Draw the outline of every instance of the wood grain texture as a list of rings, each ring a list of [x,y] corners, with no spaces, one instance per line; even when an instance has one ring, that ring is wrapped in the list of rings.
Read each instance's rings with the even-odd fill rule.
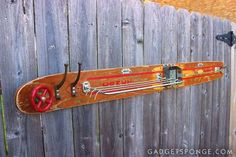
[[[229,140],[224,137],[229,137],[229,111],[230,105],[229,107],[230,91],[230,57],[231,57],[230,52],[230,48],[223,43],[219,43],[217,40],[214,47],[216,51],[215,50],[214,58],[216,58],[219,60],[225,61],[225,62],[228,66],[228,67],[223,78],[222,79],[217,81],[213,84],[213,88],[219,90],[213,90],[213,92],[217,97],[213,99],[213,114],[212,129],[214,129],[214,131],[212,134],[212,147],[215,149],[219,148],[223,148],[227,149],[228,147],[228,141]],[[215,18],[214,23],[214,32],[215,34],[219,34],[223,32],[227,32],[232,29],[231,28],[230,23],[227,21],[223,21]]]
[[[32,91],[38,90],[42,85],[46,87],[51,94],[46,98],[51,100],[49,109],[44,112],[50,112],[58,110],[63,109],[79,106],[101,102],[116,100],[133,96],[138,96],[151,93],[158,92],[169,89],[180,88],[187,86],[200,84],[217,79],[221,78],[224,74],[221,72],[215,72],[215,68],[221,68],[224,66],[223,62],[192,62],[190,63],[181,63],[171,64],[174,66],[178,66],[181,70],[183,75],[181,83],[175,83],[175,86],[169,86],[170,88],[167,87],[165,83],[156,81],[157,74],[161,74],[163,78],[163,65],[150,65],[129,67],[131,74],[122,74],[123,67],[117,68],[95,70],[81,71],[80,74],[80,79],[76,88],[77,96],[72,97],[70,85],[74,80],[77,75],[77,72],[71,72],[67,74],[67,78],[63,86],[60,90],[61,100],[56,100],[54,92],[54,88],[58,82],[60,82],[64,74],[63,73],[59,74],[51,75],[33,80],[24,85],[17,91],[16,96],[16,104],[19,110],[27,114],[39,114],[40,112],[32,105],[38,104],[35,99],[39,99],[43,96],[38,96],[32,95]],[[84,92],[80,85],[89,80],[90,88],[90,92]],[[157,82],[148,83],[147,80]],[[145,82],[145,87],[142,83],[140,86],[140,82]],[[39,90],[36,94],[40,95]],[[202,64],[201,68],[198,64]],[[29,96],[28,99],[25,95]]]
[[[224,82],[226,90],[224,94],[225,100],[226,98],[225,103],[223,109],[225,113],[225,114],[222,119],[224,119],[224,124],[225,129],[223,130],[224,134],[223,139],[221,140],[225,141],[223,143],[224,148],[228,149],[229,147],[229,142],[228,138],[229,136],[229,132],[230,114],[230,100],[231,96],[230,92],[231,82],[231,66],[230,68],[231,62],[231,48],[225,44],[224,47],[224,62],[225,62],[227,67],[228,67],[225,71],[224,78]],[[223,28],[224,32],[228,32],[232,30],[231,23],[230,21],[226,20],[224,20]]]
[[[229,120],[228,115],[229,117],[228,108],[229,108],[228,99],[227,93],[229,92],[229,87],[226,82],[230,83],[228,80],[230,75],[229,74],[230,67],[225,71],[225,75],[224,76],[219,82],[220,91],[219,96],[219,113],[218,130],[217,134],[218,136],[215,145],[216,148],[227,148],[228,146],[228,130]],[[230,48],[223,43],[223,44],[220,48],[221,52],[219,60],[225,61],[227,65],[231,65],[230,64],[228,57],[230,57]],[[221,21],[221,27],[223,32],[228,32],[230,28],[229,27],[227,21]]]
[[[69,37],[70,59],[70,66],[72,71],[77,71],[78,69],[77,65],[78,62],[82,63],[82,69],[97,69],[97,43],[96,8],[96,0],[90,0],[86,1],[82,0],[69,0],[68,7],[69,5]],[[73,109],[73,123],[74,141],[75,157],[100,157],[99,129],[98,108],[97,104],[95,104]]]
[[[236,121],[235,115],[236,109],[236,94],[235,90],[236,84],[236,69],[235,71],[236,64],[236,60],[235,62],[236,56],[236,48],[234,45],[231,49],[231,94],[230,111],[230,122],[229,139],[229,149],[231,149],[233,153],[232,157],[235,157],[236,155],[236,133],[235,135],[236,127],[235,128]],[[235,34],[236,28],[236,24],[232,22],[231,25],[234,32]]]
[[[174,148],[176,140],[175,139],[175,130],[176,124],[175,126],[176,112],[176,90],[171,90],[169,91],[165,91],[161,93],[161,109],[160,113],[161,117],[161,121],[160,148]],[[166,7],[161,8],[162,22],[162,32],[164,32],[162,35],[162,55],[161,60],[162,64],[165,64],[178,61],[177,60],[177,15],[174,8],[166,6]]]
[[[161,24],[162,20],[161,19],[161,15],[160,6],[154,3],[144,3],[144,64],[162,63],[161,62],[161,57],[162,53],[161,51],[162,29]],[[159,147],[160,139],[159,137],[160,133],[160,96],[159,92],[154,94],[148,95],[143,98],[143,132],[144,143],[142,144],[144,145],[145,155],[147,154],[147,150],[151,148],[157,148]]]
[[[128,1],[122,1],[122,28],[123,60],[123,66],[127,67],[128,66],[143,65],[143,25],[143,6],[141,1],[133,0]],[[143,96],[138,97],[130,98],[123,100],[123,116],[124,122],[123,126],[124,134],[124,145],[123,143],[124,152],[123,156],[135,157],[144,154],[143,139],[143,125],[144,127],[143,118]]]
[[[218,81],[213,82],[213,97],[212,116],[212,124],[211,126],[214,131],[213,133],[212,131],[211,144],[213,149],[215,149],[219,148],[219,140],[220,136],[219,134],[220,130],[219,126],[220,116],[220,102],[221,96],[220,98],[221,88],[221,80],[216,80]],[[216,60],[221,60],[223,57],[223,43],[216,40],[214,40],[214,50],[213,59]],[[214,31],[213,32],[214,36],[217,34],[223,34],[223,25],[222,21],[218,18],[215,18],[213,22]]]
[[[175,141],[176,148],[189,148],[190,126],[191,123],[189,118],[190,116],[189,109],[190,107],[189,102],[191,101],[190,96],[190,87],[188,87],[181,89],[177,90],[177,95],[176,93],[177,98],[176,103],[176,118],[175,123],[176,127],[175,133],[176,143]],[[180,62],[189,62],[190,60],[190,13],[186,10],[181,9],[177,11],[177,36],[177,61]]]
[[[200,144],[200,148],[210,148],[211,146],[211,135],[212,129],[211,131],[212,111],[212,90],[213,90],[212,86],[213,82],[210,82],[202,85],[201,94],[201,129]],[[213,20],[211,17],[207,16],[203,16],[202,21],[202,60],[204,61],[208,61],[213,60],[213,40],[215,39],[213,35]]]
[[[5,1],[0,4],[1,10],[0,32],[1,48],[0,67],[3,93],[5,109],[5,114],[7,129],[7,139],[9,146],[9,156],[36,156],[40,157],[43,156],[43,146],[41,129],[39,116],[34,116],[34,117],[23,115],[15,108],[14,98],[16,89],[22,84],[30,80],[35,78],[37,76],[35,60],[36,60],[35,54],[34,43],[35,42],[34,37],[33,9],[33,1],[22,1],[20,0],[13,3],[9,1]]]
[[[199,86],[191,87],[191,89],[190,94],[191,92],[190,99],[191,99],[189,112],[191,125],[190,123],[190,133],[189,144],[189,148],[195,148],[195,149],[199,148],[200,140],[200,136],[201,116],[201,91],[202,89],[200,84]],[[190,45],[191,61],[195,61],[202,60],[202,17],[200,14],[196,13],[192,13],[190,19]]]
[[[36,38],[36,44],[38,60],[38,72],[39,76],[60,72],[64,71],[64,63],[69,63],[68,43],[67,10],[67,1],[60,0],[60,1],[55,0],[49,1],[35,1],[35,16]],[[73,141],[72,117],[71,110],[66,110],[53,113],[47,114],[42,115],[43,134],[44,140],[44,145],[45,157],[54,156],[63,157],[74,156]]]
[[[121,33],[122,35],[121,28],[121,4],[120,0],[114,0],[112,1],[108,0],[101,0],[97,2],[97,20],[98,40],[98,68],[102,68],[122,66],[122,39]],[[101,143],[100,155],[104,157],[111,157],[109,156],[117,157],[123,155],[123,134],[122,103],[121,99],[117,101],[115,101],[104,103],[101,105],[99,105],[100,135],[100,145]]]
[[[90,105],[73,109],[73,115],[70,109],[47,113],[41,116],[33,115],[28,116],[22,114],[17,110],[13,101],[16,89],[24,83],[37,77],[64,71],[63,63],[70,63],[70,70],[77,71],[77,61],[83,62],[82,69],[91,69],[148,64],[173,63],[185,61],[221,60],[230,65],[230,49],[225,43],[215,40],[216,35],[226,33],[231,29],[229,21],[201,15],[197,13],[190,13],[185,10],[177,11],[171,7],[162,7],[156,3],[148,2],[143,3],[135,0],[122,1],[118,0],[86,0],[60,0],[44,1],[28,0],[5,0],[0,5],[0,74],[2,78],[2,83],[6,109],[7,135],[9,147],[9,156],[40,157],[44,156],[67,157],[91,156],[95,157],[118,156],[147,156],[147,148],[201,148],[205,147],[218,148],[228,148],[230,83],[232,75],[232,69],[228,68],[223,79],[211,83],[193,87],[166,91],[161,94],[157,93],[128,99]],[[1,134],[0,129],[0,156],[3,156]],[[198,3],[200,7],[203,5],[198,1],[191,4]],[[205,9],[209,7],[203,3]],[[72,76],[74,81],[75,72]],[[233,135],[236,130],[232,130]]]

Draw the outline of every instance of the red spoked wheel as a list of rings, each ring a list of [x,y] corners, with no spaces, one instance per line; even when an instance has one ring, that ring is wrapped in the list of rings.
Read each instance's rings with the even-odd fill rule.
[[[30,100],[31,98],[31,104],[36,111],[40,112],[44,112],[48,110],[52,105],[53,99],[53,95],[51,89],[44,85],[39,85],[35,87],[32,92],[31,96]]]

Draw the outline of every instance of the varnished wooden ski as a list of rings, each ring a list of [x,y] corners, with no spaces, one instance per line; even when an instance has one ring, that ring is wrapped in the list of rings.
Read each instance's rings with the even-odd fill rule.
[[[80,65],[79,68],[79,72],[71,72],[67,73],[67,69],[64,74],[58,74],[42,77],[29,82],[21,87],[16,94],[16,104],[19,110],[28,114],[33,114],[52,111],[95,103],[119,99],[156,92],[160,92],[163,90],[173,88],[177,88],[204,83],[217,79],[223,76],[223,69],[224,67],[223,62],[192,62],[190,63],[183,63],[159,65],[154,65],[134,67],[125,67],[109,69],[82,71],[80,73]]]

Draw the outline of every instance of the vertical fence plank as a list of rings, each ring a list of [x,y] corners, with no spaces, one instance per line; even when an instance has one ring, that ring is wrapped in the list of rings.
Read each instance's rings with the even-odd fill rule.
[[[232,152],[235,156],[236,154],[236,120],[236,101],[236,88],[235,90],[236,84],[236,69],[235,71],[236,63],[236,46],[234,45],[231,49],[231,83],[231,94],[230,111],[230,123],[229,140],[229,149],[233,151]],[[236,23],[232,22],[231,24],[233,33],[235,34],[236,30]]]
[[[126,66],[143,65],[143,7],[141,1],[133,0],[129,1],[122,1],[122,32],[123,36],[122,40],[123,46],[123,65]],[[140,97],[130,98],[122,100],[124,104],[123,110],[124,128],[124,156],[135,157],[140,155],[144,153],[143,146],[143,98],[141,95]]]
[[[213,56],[214,60],[224,61],[224,62],[227,67],[227,68],[223,77],[219,80],[213,82],[213,96],[212,117],[212,123],[211,127],[212,127],[211,147],[214,149],[220,148],[224,148],[227,149],[228,147],[228,143],[229,129],[229,117],[230,89],[230,50],[229,46],[224,43],[220,41],[214,40],[214,54]],[[213,24],[213,31],[214,37],[217,35],[225,33],[231,30],[230,22],[228,21],[223,21],[217,18],[215,18]]]
[[[0,27],[0,38],[1,42],[0,43],[1,47],[0,54],[0,70],[2,82],[3,95],[4,99],[6,121],[7,125],[7,138],[9,146],[9,156],[34,156],[38,157],[43,156],[43,148],[42,135],[39,116],[28,116],[21,113],[16,109],[14,99],[16,90],[19,86],[28,81],[36,77],[37,75],[36,61],[34,44],[35,40],[34,41],[33,4],[33,0],[25,1],[20,1],[2,1],[0,5],[0,12],[1,16]]]
[[[190,93],[190,87],[185,87],[185,88],[177,90],[177,97],[176,102],[177,100],[176,113],[176,128],[175,132],[176,142],[176,147],[179,148],[188,148],[189,146],[189,139],[190,123],[189,119],[190,115],[189,116],[189,111]],[[178,22],[177,27],[178,31],[177,52],[178,56],[177,57],[177,62],[190,62],[190,13],[186,10],[184,10],[180,9],[182,10],[178,10],[177,14]]]
[[[220,93],[222,92],[221,89],[221,79],[220,79],[213,82],[213,95],[212,118],[212,126],[211,124],[212,129],[211,144],[213,149],[219,148],[219,144],[218,146],[220,136],[219,133],[220,129],[219,131],[220,111]],[[216,40],[214,40],[214,49],[213,60],[217,60],[221,61],[223,57],[223,42]],[[219,34],[223,34],[223,25],[220,19],[219,18],[215,18],[213,22],[213,35],[214,37]]]
[[[230,56],[231,58],[230,51],[230,47],[224,43],[220,41],[216,41],[215,44],[215,49],[216,49],[215,53],[214,58],[220,61],[223,61],[227,67],[227,68],[222,79],[215,81],[213,85],[218,89],[217,91],[213,91],[215,95],[213,95],[213,113],[214,111],[213,118],[214,118],[212,124],[212,129],[215,129],[213,133],[212,140],[212,145],[213,149],[222,148],[227,149],[228,147],[229,125],[229,111],[230,105],[229,107],[230,99]],[[225,20],[226,21],[224,21],[217,19],[214,22],[214,29],[215,35],[226,33],[231,30],[230,22]]]
[[[212,129],[211,131],[212,105],[212,86],[213,82],[208,82],[210,83],[205,83],[202,85],[201,94],[201,129],[200,144],[200,148],[204,149],[205,148],[210,148],[211,144],[210,139],[211,139],[211,135]],[[205,61],[212,61],[213,59],[213,40],[215,39],[213,36],[213,21],[211,17],[207,16],[203,16],[202,21],[202,60]]]
[[[144,64],[148,65],[153,64],[160,64],[161,62],[161,38],[162,33],[161,28],[161,17],[160,6],[154,3],[146,2],[148,3],[144,3]],[[152,147],[158,148],[159,146],[160,138],[159,140],[160,128],[160,96],[159,92],[154,94],[146,95],[143,98],[143,129],[144,151],[145,151],[143,156],[147,156],[147,149],[154,148]]]
[[[196,85],[198,86],[191,87],[191,91],[190,100],[191,100],[190,105],[189,116],[190,114],[190,123],[191,121],[190,128],[190,137],[189,141],[190,141],[189,147],[192,148],[199,148],[200,140],[200,136],[201,108],[201,85]],[[190,47],[191,57],[191,61],[198,61],[202,60],[202,18],[200,14],[194,13],[192,13],[190,19]]]
[[[70,62],[72,71],[77,71],[78,67],[78,62],[82,62],[82,69],[97,69],[97,56],[96,23],[96,0],[86,0],[88,1],[80,0],[69,0],[69,36],[70,58]],[[73,109],[73,122],[75,157],[99,157],[99,132],[97,131],[99,128],[98,109],[98,105],[89,105]]]
[[[160,147],[163,148],[174,148],[175,146],[175,130],[176,108],[176,90],[172,89],[174,90],[169,90],[161,92],[161,134],[160,136],[161,140]],[[162,36],[162,64],[172,63],[176,63],[177,61],[177,27],[176,29],[177,23],[177,15],[175,9],[171,7],[166,6],[161,8],[162,20],[162,32],[164,32]]]
[[[215,41],[215,47],[214,45],[215,51],[214,58],[218,60],[223,61],[227,67],[227,68],[224,75],[222,79],[215,81],[213,85],[217,88],[219,89],[217,90],[213,90],[214,94],[213,99],[213,116],[212,129],[215,129],[214,130],[211,142],[214,149],[219,148],[228,148],[228,138],[227,140],[229,125],[229,113],[230,85],[230,48],[224,43],[219,41]],[[215,18],[214,23],[214,36],[216,35],[225,33],[231,30],[230,23],[227,21],[223,21]]]
[[[221,80],[222,87],[224,88],[221,92],[221,98],[220,111],[221,109],[220,116],[220,126],[219,124],[220,134],[221,134],[219,146],[226,149],[228,148],[229,140],[228,142],[229,132],[229,119],[230,99],[230,95],[231,79],[230,81],[231,75],[231,66],[230,68],[231,62],[231,52],[230,54],[231,48],[226,44],[224,44],[223,47],[223,56],[222,60],[225,64],[226,67],[227,65],[227,69],[225,69],[224,75],[222,79]],[[232,30],[230,21],[226,20],[223,21],[223,32],[226,33]]]
[[[63,64],[69,62],[68,47],[67,17],[67,1],[61,0],[57,1],[57,0],[48,1],[44,0],[42,1],[35,1],[35,10],[36,38],[37,42],[36,45],[38,57],[38,71],[40,76],[54,73],[63,72],[64,68]],[[63,156],[67,157],[70,156],[74,156],[73,143],[73,138],[72,121],[71,110],[70,109],[41,115],[42,119],[44,140],[45,155],[46,157],[57,156]]]
[[[122,66],[122,50],[121,29],[121,4],[120,0],[112,0],[114,1],[106,0],[97,1],[98,37],[98,68],[118,67]],[[101,154],[102,157],[111,156],[115,157],[119,156],[123,156],[123,133],[122,110],[122,100],[118,100],[116,101],[107,102],[99,105],[100,129]]]

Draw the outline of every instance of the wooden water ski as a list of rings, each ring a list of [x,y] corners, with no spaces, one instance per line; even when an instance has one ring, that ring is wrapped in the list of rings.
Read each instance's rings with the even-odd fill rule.
[[[28,114],[35,114],[43,112],[47,112],[95,103],[114,100],[157,92],[160,92],[166,89],[177,88],[204,83],[217,79],[223,76],[223,72],[224,66],[223,62],[192,62],[190,63],[164,64],[134,67],[125,67],[109,69],[81,71],[80,64],[78,72],[67,72],[67,66],[65,66],[65,73],[51,75],[39,78],[31,81],[19,88],[16,94],[16,104],[19,110]]]

